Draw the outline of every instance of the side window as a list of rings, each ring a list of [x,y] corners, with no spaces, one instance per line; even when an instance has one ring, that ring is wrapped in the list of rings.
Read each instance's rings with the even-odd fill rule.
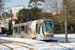
[[[26,34],[26,26],[24,26],[24,31]]]
[[[37,33],[40,34],[40,24],[38,24],[37,27]]]
[[[38,24],[36,24],[36,33],[38,33]]]
[[[25,26],[25,33],[27,33],[27,26]]]
[[[18,27],[18,33],[20,33],[20,27]]]
[[[24,26],[21,26],[21,34],[24,34]]]
[[[20,34],[21,32],[21,25],[20,27]]]
[[[14,27],[14,33],[17,33],[17,27]]]
[[[21,26],[21,31],[24,31],[24,26]]]
[[[27,26],[27,34],[29,34],[29,26]]]
[[[44,28],[42,24],[42,32],[45,36],[44,32]]]

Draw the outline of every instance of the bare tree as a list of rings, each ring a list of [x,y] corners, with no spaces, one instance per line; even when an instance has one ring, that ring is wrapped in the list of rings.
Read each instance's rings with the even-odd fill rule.
[[[57,14],[53,17],[52,16],[52,20],[56,23],[59,23],[61,26],[61,32],[62,30],[62,22],[64,21],[63,18],[63,14],[61,17],[61,13],[60,13],[62,9],[62,0],[57,1],[59,0],[46,0],[44,6],[42,7],[44,7],[42,11],[45,12],[49,12]],[[59,16],[59,14],[60,14],[60,15]]]
[[[65,14],[64,19],[65,17],[65,41],[67,42],[68,41],[67,37],[68,39],[67,34],[67,25],[68,21],[72,21],[73,19],[73,14],[71,13],[75,13],[75,12],[71,11],[74,10],[75,10],[75,8],[72,7],[75,7],[74,4],[75,6],[75,1],[73,0],[63,0],[63,9],[61,10],[63,10]]]
[[[4,3],[3,0],[0,0],[0,13],[3,12],[4,6],[3,8]]]
[[[58,13],[61,9],[61,4],[60,3],[62,3],[61,0],[59,0],[59,3],[58,1],[58,0],[46,0],[43,6],[44,8],[43,7],[44,11],[43,9],[44,12],[46,8],[46,11],[53,12],[57,12]]]
[[[45,13],[45,11],[49,12],[47,11],[52,12],[56,12],[57,15],[52,18],[56,20],[53,20],[56,22],[57,20],[60,24],[61,26],[62,22],[65,22],[65,41],[67,42],[68,41],[67,37],[68,39],[67,34],[67,22],[69,21],[73,21],[71,20],[75,19],[74,17],[75,15],[74,16],[75,10],[74,12],[75,8],[75,1],[73,0],[46,0],[45,3],[43,10]]]

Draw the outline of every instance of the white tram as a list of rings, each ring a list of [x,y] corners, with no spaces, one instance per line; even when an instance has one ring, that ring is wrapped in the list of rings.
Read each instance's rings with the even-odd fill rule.
[[[53,26],[54,28],[53,22],[49,19],[40,19],[42,20],[37,20],[23,23],[15,24],[14,27],[14,33],[15,39],[17,37],[18,38],[22,38],[31,39],[35,38],[33,39],[44,40],[48,40],[53,39],[54,35],[53,37]]]

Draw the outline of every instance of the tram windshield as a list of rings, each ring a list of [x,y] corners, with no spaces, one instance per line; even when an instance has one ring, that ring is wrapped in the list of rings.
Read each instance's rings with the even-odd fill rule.
[[[46,21],[44,22],[44,26],[45,32],[46,32],[50,33],[53,32],[53,25],[51,21]]]

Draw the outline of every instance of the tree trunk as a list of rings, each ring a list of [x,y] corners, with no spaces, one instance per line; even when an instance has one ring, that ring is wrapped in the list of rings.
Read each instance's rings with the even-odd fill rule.
[[[67,39],[67,19],[65,22],[65,42],[69,41]]]
[[[58,5],[56,0],[55,1],[56,5],[55,3],[56,7],[56,11],[58,15]]]
[[[65,13],[65,42],[67,42],[68,41],[67,36],[67,21],[66,10]]]

